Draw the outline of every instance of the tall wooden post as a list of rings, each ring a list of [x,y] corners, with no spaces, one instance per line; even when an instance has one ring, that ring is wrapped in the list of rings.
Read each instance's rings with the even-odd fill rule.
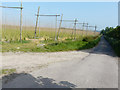
[[[36,39],[36,34],[38,21],[39,11],[40,7],[39,5],[38,9],[36,22],[35,31],[35,37]]]
[[[23,10],[22,5],[22,0],[21,1],[21,6],[20,10],[21,8],[20,19],[20,40],[22,43],[22,8]]]
[[[75,28],[74,35],[74,39],[76,39],[76,25],[77,19],[75,19],[75,24],[74,22]]]
[[[40,37],[40,16],[39,18],[39,39]]]
[[[75,22],[72,30],[71,40],[72,38],[73,40],[73,35],[75,26]]]
[[[97,26],[95,26],[94,36],[96,33]]]
[[[85,25],[84,21],[83,24],[82,33],[82,37],[83,35]]]
[[[22,43],[22,8],[23,10],[22,4],[22,0],[21,1],[21,6],[19,7],[12,7],[4,6],[0,6],[0,7],[5,8],[9,8],[20,9],[20,40]]]
[[[87,37],[88,33],[88,22],[87,24],[86,35]]]
[[[58,31],[57,40],[58,40],[60,32],[62,21],[63,15],[62,13],[61,18]]]
[[[55,41],[57,41],[57,13],[56,15],[56,26],[55,37]]]
[[[83,28],[82,28],[84,31],[85,24],[83,21]]]

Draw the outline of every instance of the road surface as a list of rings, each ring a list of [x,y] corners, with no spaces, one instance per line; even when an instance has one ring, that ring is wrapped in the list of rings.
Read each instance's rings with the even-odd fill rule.
[[[62,62],[59,62],[51,64],[46,67],[39,69],[31,71],[33,72],[27,73],[23,73],[15,74],[16,77],[8,82],[3,84],[3,88],[118,88],[118,59],[115,55],[111,47],[106,41],[102,36],[100,43],[97,46],[91,50],[84,50],[80,52],[83,52],[88,53],[84,58],[74,57],[73,59],[71,55],[70,54],[68,59],[72,58],[71,60],[67,60]]]

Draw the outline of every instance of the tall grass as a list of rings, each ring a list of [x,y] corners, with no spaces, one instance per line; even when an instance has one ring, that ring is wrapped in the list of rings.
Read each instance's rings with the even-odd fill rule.
[[[22,43],[18,42],[14,43],[10,42],[12,43],[3,43],[2,47],[2,49],[3,47],[2,52],[10,52],[8,51],[16,52],[20,51],[27,52],[49,52],[64,51],[75,50],[88,49],[93,47],[100,41],[100,37],[96,36],[98,37],[95,37],[91,36],[91,39],[87,41],[84,41],[84,40],[80,38],[80,39],[73,40],[71,39],[67,39],[63,41],[57,42],[51,41],[53,40],[49,41],[51,40],[35,43],[37,42],[27,41],[23,41]]]
[[[69,29],[61,29],[58,41],[53,40],[55,39],[55,28],[40,28],[40,33],[38,29],[37,32],[37,37],[38,38],[34,39],[34,27],[23,27],[22,34],[22,42],[23,43],[19,42],[20,36],[20,31],[18,26],[8,26],[4,29],[3,27],[2,32],[2,52],[6,52],[13,51],[18,52],[16,51],[33,52],[41,52],[61,51],[76,50],[81,49],[87,45],[88,47],[89,45],[87,44],[91,44],[90,41],[94,41],[96,36],[98,36],[99,32],[98,34],[97,32],[95,37],[94,32],[89,31],[91,32],[86,33],[86,31],[78,30],[76,32],[76,38],[75,40],[73,39],[74,35],[72,37],[72,32],[75,30]],[[94,46],[93,44],[92,46]]]
[[[6,26],[6,27],[2,29],[2,41],[19,41],[20,39],[20,31],[18,26]],[[50,41],[51,39],[54,40],[55,38],[55,28],[40,28],[40,33],[39,31],[39,27],[37,30],[37,35],[36,35],[38,39],[47,40],[49,39]],[[34,39],[34,35],[35,31],[34,32],[34,27],[23,27],[22,34],[22,40]],[[72,38],[72,32],[75,30],[67,29],[61,29],[59,37],[60,40],[64,40],[68,38]],[[76,38],[80,38],[80,37],[88,35],[88,36],[90,35],[94,35],[94,32],[91,31],[90,30],[87,34],[86,31],[77,30]],[[97,36],[99,33],[96,33]]]

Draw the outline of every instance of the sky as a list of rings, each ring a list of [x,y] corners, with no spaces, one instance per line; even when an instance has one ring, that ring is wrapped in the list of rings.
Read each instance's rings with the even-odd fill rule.
[[[108,26],[109,27],[116,27],[118,24],[118,3],[116,2],[23,2],[23,25],[28,26],[35,26],[36,21],[36,17],[35,15],[37,12],[39,5],[40,7],[40,14],[63,14],[63,20],[73,20],[76,18],[80,23],[84,22],[89,24],[91,26],[97,26],[97,30],[99,31],[103,29]],[[14,9],[9,9],[4,8],[3,10],[2,8],[2,22],[7,24],[14,25],[19,25],[20,19],[20,10]],[[55,22],[56,18],[54,17],[41,17],[43,16],[39,17],[40,22],[40,26],[43,27],[55,27]],[[3,2],[2,5],[5,6],[20,6],[20,2]],[[73,27],[73,22],[63,22],[62,25],[62,27]],[[81,26],[79,25],[77,25],[77,28],[81,28]],[[60,20],[61,17],[59,17],[56,19]],[[57,23],[59,27],[59,20]]]
[[[120,2],[119,0],[118,7],[118,24],[120,27]]]

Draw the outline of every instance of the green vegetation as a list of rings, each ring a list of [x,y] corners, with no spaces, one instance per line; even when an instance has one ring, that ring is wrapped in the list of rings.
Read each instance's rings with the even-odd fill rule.
[[[87,31],[80,30],[76,30],[76,40],[73,40],[74,36],[75,35],[71,33],[74,32],[74,29],[61,29],[59,36],[58,41],[55,41],[55,28],[41,28],[39,33],[38,29],[37,32],[37,37],[35,40],[34,35],[34,27],[23,27],[22,34],[22,44],[19,39],[20,39],[20,31],[18,26],[11,26],[9,25],[2,29],[2,36],[0,45],[2,46],[2,52],[20,52],[18,51],[25,52],[49,52],[60,51],[77,50],[91,48],[95,46],[99,40],[98,39],[99,33],[95,33],[91,31],[85,32]],[[98,40],[97,42],[96,39]]]
[[[66,39],[63,41],[55,42],[54,40],[50,40],[40,41],[36,39],[37,40],[29,41],[31,40],[25,41],[26,40],[22,41],[22,43],[17,41],[15,42],[9,42],[11,43],[3,42],[2,45],[2,52],[10,52],[8,51],[16,52],[20,51],[27,52],[49,52],[62,51],[77,50],[86,49],[94,47],[100,40],[100,36],[90,36],[82,38],[81,38],[74,40],[70,39]]]
[[[117,55],[120,56],[120,26],[115,27],[117,28],[110,27],[106,27],[105,30],[103,30],[102,29],[101,34],[103,34],[107,41],[110,43],[114,50]]]
[[[2,75],[3,74],[11,74],[17,71],[15,70],[17,69],[3,69],[0,71]]]
[[[64,51],[73,50],[77,50],[88,49],[93,47],[100,41],[100,37],[93,37],[92,35],[90,39],[89,37],[91,36],[83,38],[83,40],[78,40],[80,39],[73,41],[69,40],[65,42],[56,43],[50,44],[44,47],[49,51]],[[87,40],[89,41],[84,41],[84,39],[87,39],[85,38],[89,38]]]

